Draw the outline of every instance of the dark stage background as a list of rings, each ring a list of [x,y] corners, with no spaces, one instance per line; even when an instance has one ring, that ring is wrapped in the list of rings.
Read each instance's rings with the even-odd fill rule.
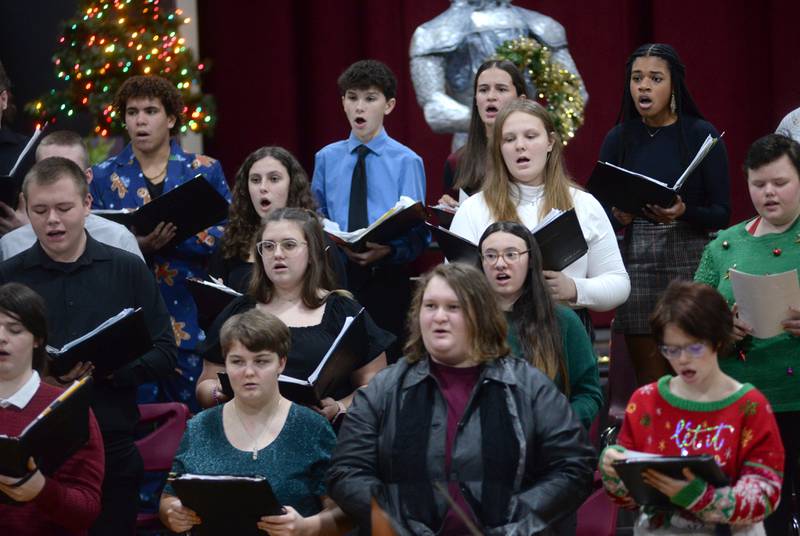
[[[325,144],[346,137],[349,132],[336,87],[336,77],[353,61],[369,57],[386,62],[399,78],[398,106],[385,122],[388,133],[417,152],[424,159],[428,181],[428,199],[435,201],[441,191],[442,168],[450,147],[450,136],[431,132],[416,101],[409,73],[408,48],[414,28],[448,8],[447,0],[369,1],[365,0],[285,1],[251,3],[246,10],[231,10],[232,2],[200,1],[201,54],[214,60],[204,88],[217,96],[220,111],[217,134],[208,144],[208,152],[223,159],[229,177],[248,152],[259,145],[282,144],[295,153],[311,174],[314,153]],[[687,67],[687,83],[702,112],[725,136],[730,157],[735,222],[753,213],[740,169],[746,147],[757,137],[774,130],[784,114],[800,104],[800,3],[795,0],[750,1],[624,0],[519,0],[513,4],[545,13],[565,25],[571,53],[590,93],[584,125],[566,151],[569,168],[579,182],[586,182],[606,133],[615,124],[623,89],[625,58],[643,42],[668,42],[676,47]]]
[[[311,175],[314,153],[324,145],[349,134],[336,86],[336,78],[351,62],[370,57],[386,62],[399,78],[398,106],[386,121],[388,133],[423,156],[428,177],[428,199],[435,201],[440,194],[443,163],[449,151],[450,136],[431,132],[416,101],[409,74],[408,48],[413,29],[447,9],[448,0],[280,0],[255,2],[199,0],[200,54],[213,65],[204,82],[204,90],[216,96],[220,118],[215,136],[206,141],[206,153],[221,159],[230,181],[244,156],[261,145],[280,144],[295,153]],[[707,0],[517,0],[513,4],[543,12],[565,26],[571,51],[590,94],[585,123],[567,149],[568,167],[580,183],[586,181],[606,132],[613,126],[620,104],[626,58],[635,47],[645,42],[668,42],[676,47],[686,64],[688,85],[705,116],[726,135],[732,174],[734,222],[752,214],[740,168],[744,151],[754,138],[774,130],[782,116],[800,104],[800,3],[796,0]],[[35,0],[21,1],[2,0],[0,4],[0,57],[9,71],[20,103],[33,98],[55,82],[49,58],[55,48],[60,19],[73,13],[76,1]],[[23,117],[14,127],[25,132],[29,123]],[[88,125],[74,124],[88,133]]]

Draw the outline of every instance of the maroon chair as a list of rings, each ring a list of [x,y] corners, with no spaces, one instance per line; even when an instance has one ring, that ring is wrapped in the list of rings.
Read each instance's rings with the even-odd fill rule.
[[[182,439],[190,413],[188,407],[181,403],[170,403],[144,404],[139,405],[140,416],[139,427],[154,427],[153,431],[135,442],[143,460],[145,472],[167,472],[171,469],[174,456]],[[137,529],[156,529],[162,527],[157,514],[149,513],[140,513],[137,517]]]
[[[637,387],[635,371],[626,347],[624,335],[614,332],[612,321],[611,330],[611,338],[609,346],[609,354],[610,358],[608,382],[609,401],[608,426],[618,431],[622,424],[629,399]],[[606,429],[602,436],[606,439],[610,429]]]
[[[607,497],[603,489],[600,489],[593,492],[578,510],[577,514],[578,516],[576,536],[614,536],[616,532],[618,507]]]

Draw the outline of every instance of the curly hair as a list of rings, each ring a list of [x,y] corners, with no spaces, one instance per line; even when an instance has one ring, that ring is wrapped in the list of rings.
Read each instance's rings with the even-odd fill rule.
[[[128,100],[132,98],[149,98],[158,99],[164,108],[167,116],[173,116],[176,120],[170,131],[170,135],[177,135],[183,122],[183,115],[185,107],[181,94],[174,85],[162,77],[154,75],[140,75],[129,78],[121,85],[114,98],[113,108],[120,120],[124,122],[125,118],[125,111]]]
[[[347,91],[352,89],[365,90],[373,86],[379,88],[385,97],[387,101],[396,97],[397,85],[397,81],[395,76],[388,66],[381,62],[374,60],[361,60],[353,64],[344,71],[337,80],[340,96],[344,96]]]
[[[232,192],[232,201],[229,208],[229,221],[223,233],[222,252],[224,259],[238,258],[247,261],[253,248],[258,228],[261,224],[261,219],[254,207],[249,192],[248,184],[250,170],[255,163],[267,157],[275,158],[286,170],[290,181],[286,206],[304,209],[316,210],[316,204],[310,190],[309,178],[297,159],[286,149],[276,146],[265,146],[254,151],[247,156],[236,174]]]

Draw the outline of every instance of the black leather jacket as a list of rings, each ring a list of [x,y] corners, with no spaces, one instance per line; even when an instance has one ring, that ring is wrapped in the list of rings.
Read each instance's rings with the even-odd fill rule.
[[[577,509],[590,492],[595,456],[582,426],[573,414],[568,401],[548,378],[525,362],[515,358],[501,358],[485,364],[471,397],[474,398],[485,381],[503,383],[506,406],[512,416],[517,442],[526,455],[520,457],[504,526],[480,528],[485,535],[518,535],[547,534],[552,523]],[[398,486],[388,482],[393,441],[397,426],[398,408],[409,388],[426,379],[430,374],[428,358],[412,364],[404,359],[373,377],[367,387],[358,390],[340,431],[329,474],[329,493],[340,507],[363,526],[368,523],[371,496],[375,496],[396,524],[399,533],[433,535],[438,527],[432,529],[412,520],[405,514]],[[482,465],[480,408],[469,403],[452,446],[451,478],[460,481],[480,503],[482,476],[492,470]],[[428,470],[432,481],[447,482],[443,464],[447,414],[446,402],[437,389],[427,458]],[[437,493],[436,508],[443,515],[449,506]]]

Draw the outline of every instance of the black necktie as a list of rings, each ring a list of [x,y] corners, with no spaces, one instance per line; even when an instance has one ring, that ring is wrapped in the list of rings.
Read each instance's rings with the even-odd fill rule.
[[[349,226],[349,231],[354,231],[368,226],[367,204],[367,183],[365,159],[370,150],[366,145],[359,145],[356,150],[358,153],[358,159],[353,171],[352,178],[350,195],[349,214],[348,222]]]

